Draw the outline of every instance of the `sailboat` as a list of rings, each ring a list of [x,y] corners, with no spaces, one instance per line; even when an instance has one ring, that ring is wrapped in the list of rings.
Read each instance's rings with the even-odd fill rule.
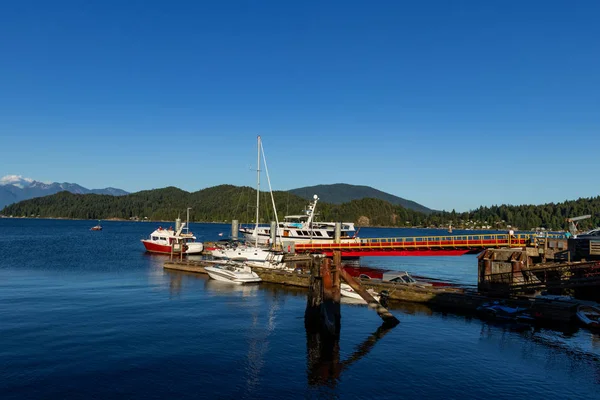
[[[100,220],[98,220],[98,224],[97,225],[92,227],[92,228],[89,229],[92,231],[99,231],[103,229],[100,223]]]
[[[267,248],[259,247],[259,238],[257,233],[259,228],[260,182],[261,162],[261,153],[264,159],[264,151],[262,147],[261,137],[257,136],[257,143],[258,152],[257,159],[257,185],[256,208],[254,235],[251,237],[252,241],[243,243],[236,242],[227,247],[219,248],[212,251],[213,257],[246,261],[251,262],[253,266],[258,266],[266,268],[280,268],[284,265],[281,262],[283,258],[283,254],[275,252]],[[274,201],[271,191],[271,196],[274,208]],[[274,217],[277,219],[276,212]]]

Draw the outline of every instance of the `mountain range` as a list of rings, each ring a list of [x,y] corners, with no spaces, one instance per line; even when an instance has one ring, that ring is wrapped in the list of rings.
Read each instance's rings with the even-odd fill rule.
[[[66,191],[75,194],[102,194],[120,196],[128,194],[126,191],[110,187],[102,189],[89,189],[74,183],[45,183],[17,175],[8,175],[0,179],[0,210],[8,205],[33,198],[51,195],[62,191]],[[429,214],[435,211],[417,203],[367,186],[338,183],[337,184],[319,185],[288,190],[293,194],[307,200],[312,200],[313,195],[317,194],[321,201],[337,205],[367,198],[372,198],[385,201],[395,205],[399,205],[407,209]]]
[[[60,183],[54,182],[50,183],[46,183],[27,178],[17,175],[7,175],[0,179],[0,209],[10,204],[29,199],[39,197],[55,194],[62,191],[66,191],[77,194],[87,194],[89,193],[119,196],[129,194],[126,191],[110,187],[102,189],[88,189],[77,184],[73,183]]]

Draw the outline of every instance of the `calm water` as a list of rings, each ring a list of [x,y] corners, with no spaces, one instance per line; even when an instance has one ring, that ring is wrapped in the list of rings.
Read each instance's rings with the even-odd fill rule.
[[[320,354],[312,337],[307,337],[303,320],[305,292],[266,285],[235,287],[210,281],[207,277],[163,271],[164,257],[146,255],[139,240],[158,226],[154,223],[103,222],[104,231],[90,233],[89,229],[96,221],[0,220],[0,399],[66,398],[223,398],[342,398],[387,399],[410,398],[511,399],[515,398],[580,399],[600,398],[600,337],[582,329],[569,332],[546,330],[516,332],[503,325],[492,325],[467,316],[443,314],[418,305],[392,309],[402,323],[390,331],[381,331],[379,317],[366,307],[343,305],[339,352],[329,364],[319,363]],[[449,258],[364,258],[362,264],[403,270],[469,285],[476,284],[476,260],[474,256]],[[228,225],[192,224],[192,230],[203,240],[216,240],[219,232],[229,232]],[[393,236],[424,231],[392,229],[363,229],[360,236]]]

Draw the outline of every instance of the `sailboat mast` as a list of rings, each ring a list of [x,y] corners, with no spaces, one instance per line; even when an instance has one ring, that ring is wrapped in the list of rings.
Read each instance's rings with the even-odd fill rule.
[[[255,235],[255,246],[259,247],[258,246],[258,237],[259,215],[259,208],[260,186],[260,161],[261,139],[260,134],[257,138],[257,186],[256,209],[256,215],[254,235]]]

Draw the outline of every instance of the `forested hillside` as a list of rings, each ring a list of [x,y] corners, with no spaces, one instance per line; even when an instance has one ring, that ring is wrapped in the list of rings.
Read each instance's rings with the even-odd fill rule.
[[[205,222],[228,222],[234,219],[244,222],[253,222],[255,217],[256,191],[249,187],[238,187],[230,185],[222,185],[191,193],[173,187],[144,191],[118,197],[108,195],[60,193],[54,195],[23,201],[9,206],[0,211],[1,215],[54,218],[105,219],[113,218],[130,219],[142,219],[172,221],[179,216],[185,219],[187,206],[192,208],[190,215],[192,221]],[[565,218],[588,214],[593,217],[580,223],[582,230],[600,226],[600,197],[574,200],[556,204],[482,207],[466,213],[447,212],[421,213],[380,199],[368,198],[337,204],[319,202],[317,208],[320,220],[354,222],[361,226],[407,226],[446,227],[482,229],[504,229],[509,225],[522,230],[540,228],[559,230],[568,228]],[[279,191],[274,193],[279,218],[291,214],[299,214],[306,208],[308,201],[288,192]],[[260,222],[274,221],[270,193],[261,191]]]
[[[359,200],[369,198],[379,199],[390,203],[394,205],[399,205],[410,210],[417,211],[428,214],[434,211],[411,200],[409,200],[381,191],[368,186],[354,185],[339,183],[337,184],[321,185],[299,188],[290,190],[291,193],[299,196],[305,199],[312,199],[313,195],[317,194],[322,201],[334,204],[343,204],[355,200]]]

